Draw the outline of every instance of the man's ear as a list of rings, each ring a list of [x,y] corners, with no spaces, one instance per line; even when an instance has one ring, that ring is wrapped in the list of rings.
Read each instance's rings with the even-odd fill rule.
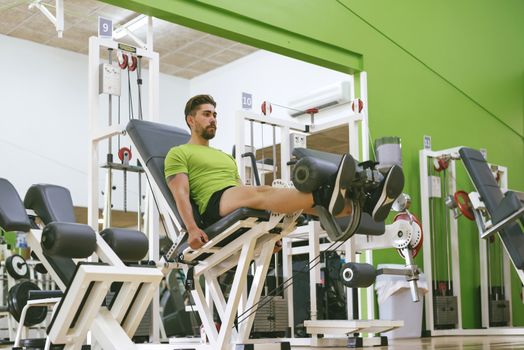
[[[192,115],[190,114],[186,117],[186,121],[190,127],[190,129],[192,128],[194,121],[194,119]]]

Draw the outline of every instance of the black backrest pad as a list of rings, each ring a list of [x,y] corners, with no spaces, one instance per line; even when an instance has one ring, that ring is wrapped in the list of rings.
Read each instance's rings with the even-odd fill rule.
[[[466,169],[482,199],[490,215],[494,214],[497,208],[503,200],[504,196],[495,179],[486,161],[482,155],[478,150],[467,148],[461,148],[459,152]],[[524,268],[524,235],[518,223],[512,223],[500,232],[500,236],[504,243],[515,265],[519,269]]]
[[[146,164],[142,164],[147,167],[153,178],[149,181],[154,181],[159,188],[180,223],[184,224],[178,213],[174,199],[165,181],[164,168],[164,160],[167,153],[172,147],[187,143],[190,137],[189,133],[179,128],[149,121],[137,120],[131,120],[126,127],[127,132],[134,144],[138,152]]]
[[[24,199],[24,204],[26,208],[34,210],[46,225],[51,222],[55,221],[71,223],[76,223],[71,195],[67,188],[55,185],[47,184],[35,184],[29,188]]]
[[[488,212],[493,213],[499,205],[502,200],[503,200],[504,196],[491,171],[486,161],[482,155],[478,150],[462,147],[459,152],[462,160],[468,172],[488,211]]]
[[[26,208],[34,210],[41,219],[44,224],[58,221],[66,223],[76,223],[71,195],[68,189],[60,186],[47,184],[35,184],[29,188],[24,199],[24,204]],[[52,256],[44,251],[44,255],[55,272],[64,284],[68,286],[72,280],[75,272],[76,266],[75,262],[69,257]]]
[[[25,232],[30,231],[31,225],[21,200],[14,186],[6,179],[0,178],[0,227],[7,231],[21,231]]]

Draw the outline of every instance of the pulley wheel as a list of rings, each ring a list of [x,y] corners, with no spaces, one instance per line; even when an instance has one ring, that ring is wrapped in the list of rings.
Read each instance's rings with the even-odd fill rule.
[[[464,216],[470,220],[474,221],[475,220],[472,203],[471,202],[467,193],[466,192],[461,190],[456,192],[453,197],[459,209]]]

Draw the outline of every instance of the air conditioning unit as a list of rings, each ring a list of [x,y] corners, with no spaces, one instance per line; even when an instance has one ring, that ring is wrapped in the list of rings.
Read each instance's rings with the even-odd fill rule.
[[[344,81],[330,85],[314,91],[304,96],[291,101],[287,104],[290,108],[288,113],[293,117],[297,117],[306,114],[306,110],[313,108],[320,110],[341,104],[350,102],[353,94],[352,91],[353,87],[350,81]]]

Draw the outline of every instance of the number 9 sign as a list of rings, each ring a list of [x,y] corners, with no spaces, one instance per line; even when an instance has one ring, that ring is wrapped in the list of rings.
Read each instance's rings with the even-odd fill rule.
[[[112,38],[112,34],[113,28],[112,20],[106,18],[100,17],[98,17],[98,36],[102,38]]]

